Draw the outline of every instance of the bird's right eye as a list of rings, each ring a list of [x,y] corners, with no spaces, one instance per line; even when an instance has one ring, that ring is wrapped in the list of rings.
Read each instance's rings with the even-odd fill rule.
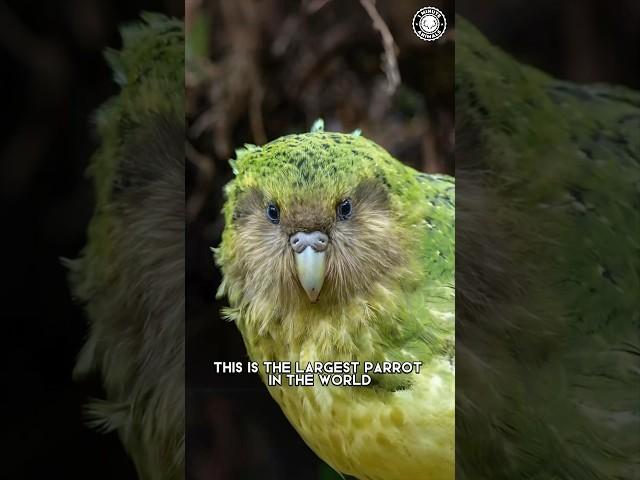
[[[266,209],[266,215],[269,221],[274,224],[278,224],[280,220],[280,215],[279,208],[274,204],[269,204]]]

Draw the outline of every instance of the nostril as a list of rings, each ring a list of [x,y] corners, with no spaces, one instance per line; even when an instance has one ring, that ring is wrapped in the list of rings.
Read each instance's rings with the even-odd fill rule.
[[[299,253],[300,249],[305,247],[304,246],[304,236],[299,233],[297,233],[290,237],[290,244],[293,249],[297,252]]]
[[[319,251],[323,251],[327,248],[328,240],[327,235],[321,232],[314,232],[312,235],[312,242],[313,248]]]
[[[328,236],[321,232],[317,231],[312,233],[302,232],[296,233],[290,237],[290,246],[298,253],[302,252],[307,246],[309,246],[318,251],[324,251],[328,245]]]

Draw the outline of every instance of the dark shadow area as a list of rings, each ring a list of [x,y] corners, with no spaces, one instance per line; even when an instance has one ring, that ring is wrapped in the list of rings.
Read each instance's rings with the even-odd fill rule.
[[[117,90],[102,54],[104,47],[120,47],[119,25],[137,19],[141,10],[162,8],[178,16],[183,9],[182,2],[66,0],[57,2],[9,1],[0,3],[0,60],[2,64],[2,93],[0,156],[0,199],[2,216],[3,286],[0,292],[0,319],[2,323],[0,380],[3,390],[0,406],[2,412],[3,478],[134,479],[133,469],[115,434],[101,435],[83,425],[83,405],[90,396],[102,396],[99,380],[80,384],[72,382],[71,371],[87,331],[86,318],[70,297],[65,270],[59,257],[75,258],[86,241],[85,230],[93,209],[93,194],[91,184],[84,173],[97,142],[92,120],[95,109]]]
[[[532,65],[561,79],[584,83],[602,82],[625,85],[636,89],[640,89],[640,78],[637,73],[640,68],[640,52],[634,46],[640,43],[640,32],[637,26],[640,19],[640,4],[632,0],[624,0],[607,4],[593,0],[571,0],[560,2],[544,0],[533,3],[522,0],[494,0],[483,4],[482,8],[472,0],[457,0],[456,11],[464,16],[480,29],[492,43],[504,49],[524,63]]]

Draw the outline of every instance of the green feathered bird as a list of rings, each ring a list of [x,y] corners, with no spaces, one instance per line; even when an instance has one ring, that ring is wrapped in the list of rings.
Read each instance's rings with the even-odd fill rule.
[[[88,230],[88,242],[80,258],[69,263],[73,294],[85,305],[90,324],[89,336],[78,358],[74,374],[78,379],[93,371],[101,375],[107,398],[90,403],[88,410],[92,424],[106,431],[116,430],[135,464],[141,480],[171,480],[184,478],[184,68],[184,37],[182,21],[146,12],[140,22],[122,28],[123,47],[120,52],[110,50],[105,54],[121,91],[97,111],[96,120],[101,144],[92,161],[89,172],[94,181],[96,197],[95,211]]]
[[[238,151],[233,166],[236,177],[227,185],[224,212],[226,225],[216,257],[225,277],[218,293],[227,296],[230,304],[223,314],[236,323],[242,334],[250,357],[255,361],[291,361],[304,367],[310,362],[355,361],[391,361],[422,362],[420,373],[375,375],[368,386],[323,386],[316,380],[314,386],[271,386],[268,390],[311,449],[336,470],[363,480],[453,479],[454,467],[454,180],[447,176],[421,174],[390,156],[384,149],[358,134],[327,133],[319,121],[309,133],[285,136],[261,147],[249,146]]]
[[[456,19],[456,120],[457,242],[456,343],[458,371],[456,397],[456,477],[463,479],[638,479],[640,470],[640,338],[640,94],[625,88],[600,85],[583,86],[561,81],[520,63],[492,45],[463,18]]]

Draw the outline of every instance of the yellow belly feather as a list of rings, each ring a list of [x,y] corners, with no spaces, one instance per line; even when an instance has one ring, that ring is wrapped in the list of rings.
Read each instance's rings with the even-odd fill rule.
[[[445,360],[424,367],[416,377],[412,388],[395,392],[383,392],[369,387],[341,387],[316,385],[308,387],[268,387],[271,394],[278,403],[289,420],[309,446],[324,460],[336,470],[364,480],[437,480],[454,478],[454,387],[453,367]]]

